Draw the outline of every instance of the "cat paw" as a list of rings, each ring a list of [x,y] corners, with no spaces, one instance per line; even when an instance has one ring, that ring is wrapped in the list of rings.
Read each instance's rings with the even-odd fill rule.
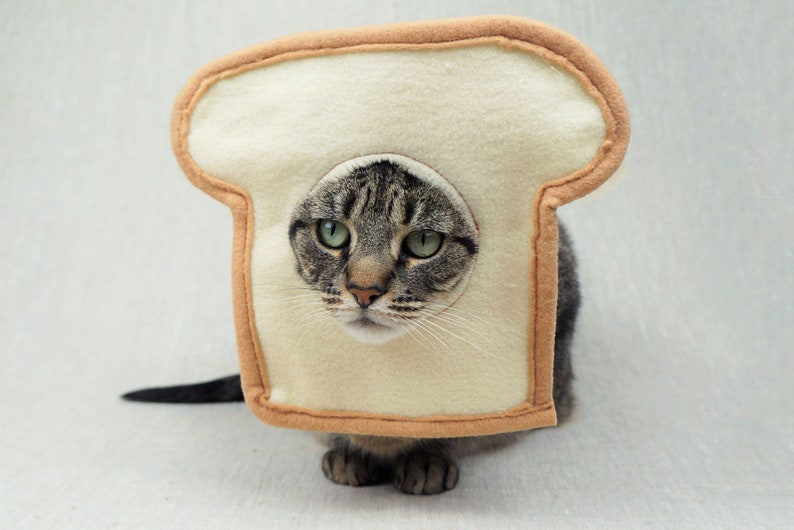
[[[399,457],[396,462],[394,472],[394,485],[405,493],[420,495],[438,494],[456,487],[459,475],[457,465],[451,460],[443,456],[423,453],[415,453]]]
[[[388,480],[388,475],[384,466],[373,458],[360,453],[338,448],[327,451],[322,460],[322,468],[325,475],[328,479],[337,484],[355,486],[364,486],[382,483]]]

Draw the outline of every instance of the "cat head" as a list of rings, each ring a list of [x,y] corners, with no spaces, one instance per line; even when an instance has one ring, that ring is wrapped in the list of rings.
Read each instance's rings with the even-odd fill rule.
[[[293,212],[289,227],[289,239],[295,256],[297,273],[316,294],[323,305],[349,334],[361,342],[382,343],[401,335],[423,320],[449,306],[460,294],[473,268],[478,250],[478,229],[468,206],[453,187],[433,170],[412,160],[391,154],[387,159],[367,157],[339,166],[320,181]]]

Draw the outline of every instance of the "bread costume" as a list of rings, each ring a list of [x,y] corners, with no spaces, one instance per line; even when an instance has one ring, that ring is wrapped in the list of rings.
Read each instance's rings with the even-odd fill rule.
[[[173,149],[186,175],[197,186],[231,208],[234,219],[233,284],[235,318],[243,388],[248,405],[260,419],[277,426],[323,431],[413,437],[444,437],[480,435],[555,425],[552,381],[556,300],[557,207],[594,190],[617,169],[628,145],[629,119],[619,88],[599,59],[575,38],[545,24],[513,17],[479,17],[301,34],[263,43],[212,62],[191,78],[175,103],[172,124]],[[456,326],[437,349],[406,335],[380,345],[358,343],[329,318],[308,327],[269,286],[301,286],[287,234],[291,212],[320,181],[378,158],[390,160],[458,193],[468,206],[479,228],[479,252],[474,270],[452,308],[481,326]]]

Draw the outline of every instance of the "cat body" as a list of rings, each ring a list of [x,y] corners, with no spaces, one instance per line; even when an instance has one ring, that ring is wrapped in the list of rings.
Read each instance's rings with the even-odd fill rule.
[[[363,343],[382,344],[402,335],[421,335],[424,323],[451,306],[464,289],[477,259],[479,230],[465,202],[452,187],[421,177],[387,159],[352,169],[344,178],[323,179],[293,211],[287,235],[295,256],[296,271],[308,289],[315,291],[325,309],[351,337]],[[463,450],[482,448],[503,442],[509,435],[498,435],[469,438],[421,439],[345,434],[328,435],[329,449],[322,458],[322,469],[327,478],[338,484],[361,486],[391,481],[405,493],[436,494],[453,488],[458,481],[458,469],[453,457]],[[572,408],[570,344],[580,301],[574,254],[565,228],[559,226],[557,323],[555,339],[553,396],[559,422],[566,419]],[[239,375],[202,384],[143,390],[123,396],[130,400],[171,402],[206,402],[243,400]]]

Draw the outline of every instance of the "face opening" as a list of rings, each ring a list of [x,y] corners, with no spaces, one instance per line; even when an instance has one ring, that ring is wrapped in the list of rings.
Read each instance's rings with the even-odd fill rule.
[[[445,310],[460,296],[473,269],[478,250],[478,229],[472,214],[462,197],[443,177],[427,166],[398,155],[375,155],[352,160],[338,166],[326,175],[294,209],[290,222],[289,236],[298,274],[309,288],[316,291],[324,307],[351,337],[363,343],[383,343],[422,327],[430,316]]]

